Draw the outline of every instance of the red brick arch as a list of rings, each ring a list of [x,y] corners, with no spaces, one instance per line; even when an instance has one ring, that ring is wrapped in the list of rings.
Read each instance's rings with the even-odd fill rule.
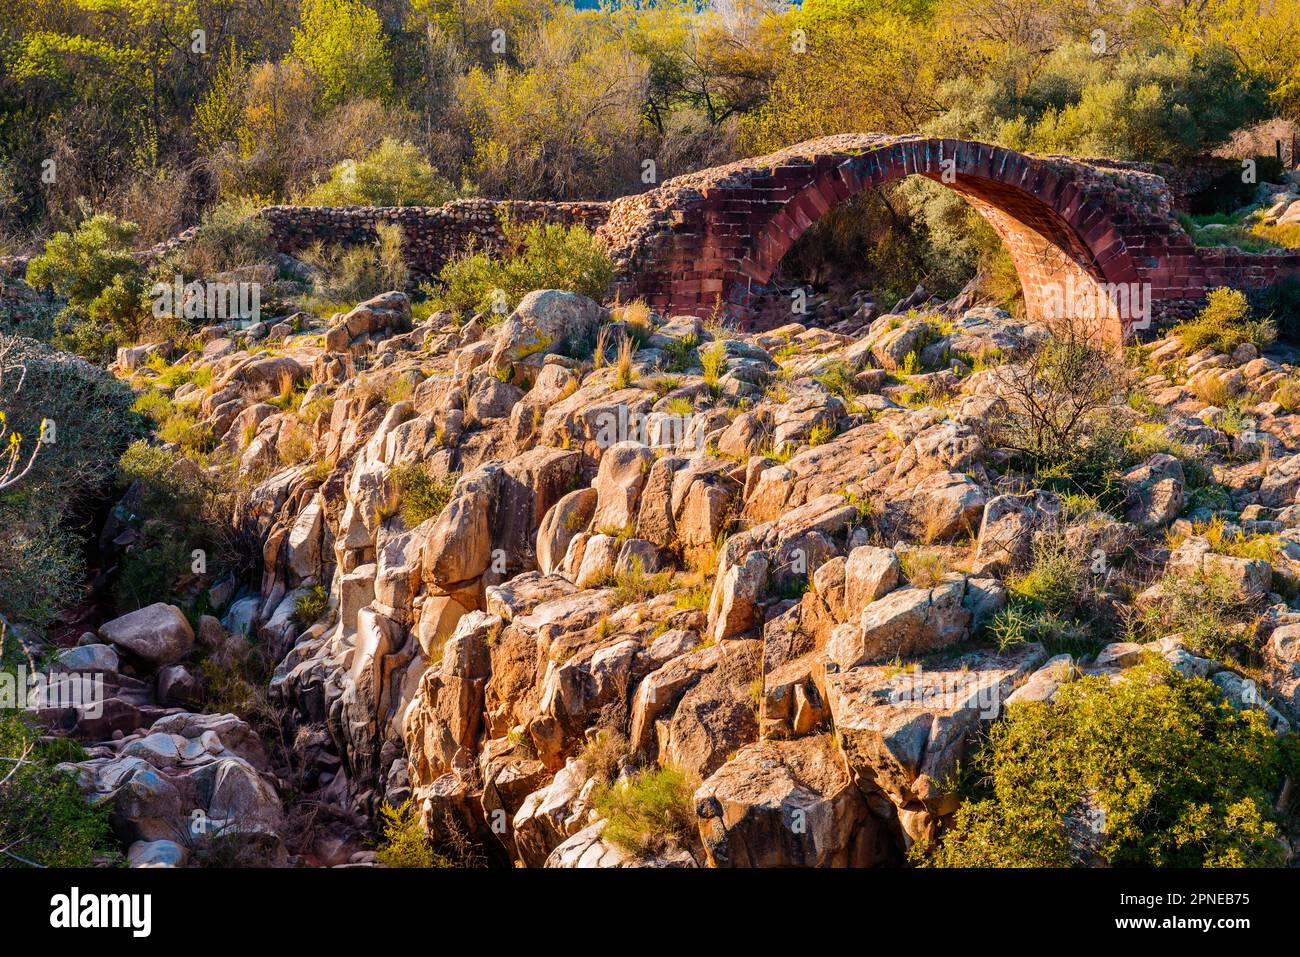
[[[988,220],[1009,250],[1024,289],[1029,316],[1044,319],[1083,314],[1112,339],[1127,338],[1146,304],[1153,319],[1194,308],[1213,284],[1262,285],[1300,267],[1300,254],[1264,256],[1195,248],[1173,219],[1170,194],[1163,179],[1134,165],[1026,154],[982,143],[925,137],[846,134],[812,141],[766,156],[675,178],[646,194],[617,200],[600,232],[622,270],[620,294],[641,296],[663,311],[706,316],[718,310],[742,319],[797,238],[836,204],[858,193],[910,175],[926,176],[958,192]]]

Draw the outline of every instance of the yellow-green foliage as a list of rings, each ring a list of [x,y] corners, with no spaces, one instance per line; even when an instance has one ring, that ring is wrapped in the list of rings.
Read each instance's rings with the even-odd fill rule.
[[[721,386],[720,381],[727,368],[725,341],[715,340],[708,345],[698,350],[699,361],[703,372],[704,381],[715,398],[721,394]]]
[[[392,59],[379,15],[360,0],[301,0],[300,27],[294,30],[292,49],[293,58],[306,66],[314,81],[322,104],[331,106],[352,97],[367,96],[384,99],[392,92]]]
[[[1279,865],[1282,853],[1272,800],[1283,777],[1297,771],[1295,740],[1274,735],[1260,710],[1237,711],[1208,679],[1182,677],[1159,659],[1132,668],[1118,684],[1106,676],[1087,677],[1062,686],[1052,703],[1030,702],[1009,706],[1003,719],[992,725],[987,743],[975,758],[976,787],[958,811],[953,826],[929,859],[932,864],[954,867],[1061,866],[1099,861],[1112,866],[1179,867]],[[1104,825],[1090,853],[1084,850],[1078,817],[1093,808]]]
[[[383,842],[376,855],[377,860],[382,866],[390,868],[418,868],[451,867],[451,862],[435,851],[419,820],[418,811],[412,800],[408,800],[398,807],[386,804],[381,807]]]
[[[1177,632],[1196,654],[1218,659],[1224,658],[1247,638],[1244,627],[1252,618],[1255,611],[1237,583],[1220,573],[1205,571],[1192,574],[1167,573],[1160,582],[1160,600],[1146,610],[1141,622],[1152,639]]]
[[[399,490],[399,510],[405,524],[411,528],[439,515],[449,502],[458,477],[457,473],[441,476],[435,475],[424,462],[413,462],[393,469],[393,478]]]
[[[317,242],[302,253],[302,260],[314,269],[313,282],[314,295],[320,303],[354,303],[388,291],[403,289],[410,273],[403,257],[404,235],[402,226],[392,223],[379,223],[375,228],[376,237],[373,242],[344,246],[326,246]]]
[[[1251,232],[1277,246],[1288,248],[1300,248],[1300,224],[1269,224],[1261,223],[1253,226]]]
[[[579,293],[597,300],[602,300],[614,275],[612,262],[587,229],[579,225],[567,227],[556,225],[507,223],[503,225],[507,250],[501,257],[481,251],[452,261],[439,274],[443,287],[438,298],[450,309],[465,314],[487,311],[498,320],[502,315],[496,307],[498,295],[505,308],[513,308],[525,294],[536,289],[555,288]]]
[[[647,573],[640,558],[633,558],[628,569],[615,574],[613,580],[614,591],[613,602],[616,607],[646,600],[667,590],[671,583],[671,572]]]
[[[303,200],[305,205],[326,206],[367,206],[388,207],[411,206],[439,206],[453,198],[455,191],[451,184],[441,177],[415,145],[386,137],[360,162],[345,161],[333,167],[329,178],[310,191]]]
[[[1194,351],[1209,347],[1221,352],[1229,352],[1239,344],[1250,343],[1261,349],[1275,341],[1277,331],[1275,325],[1267,319],[1253,320],[1249,319],[1249,305],[1245,296],[1241,291],[1221,286],[1207,294],[1207,304],[1194,319],[1177,325],[1173,332],[1188,350]]]
[[[941,582],[947,571],[947,563],[942,553],[916,549],[907,549],[899,553],[900,566],[904,576],[909,584],[918,588],[931,588]]]
[[[602,833],[603,837],[640,856],[650,856],[663,852],[673,845],[684,846],[690,842],[694,833],[693,784],[684,771],[671,766],[640,770],[624,781],[598,789],[594,802],[598,813],[609,822]]]
[[[811,446],[818,446],[824,444],[832,439],[835,434],[835,428],[826,422],[813,427],[808,436],[808,444]]]
[[[328,608],[328,593],[322,585],[316,584],[296,599],[294,609],[294,619],[299,626],[305,628],[318,621],[324,616]]]
[[[103,213],[83,221],[73,232],[57,232],[45,245],[44,249],[27,264],[26,281],[36,288],[49,287],[68,304],[54,319],[54,342],[57,347],[99,361],[110,361],[116,348],[134,342],[148,314],[145,305],[145,284],[141,267],[129,253],[138,231],[135,223],[123,222]]]

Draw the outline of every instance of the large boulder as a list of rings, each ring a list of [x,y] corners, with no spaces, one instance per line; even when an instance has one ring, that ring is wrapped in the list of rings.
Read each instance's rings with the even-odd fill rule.
[[[526,294],[514,311],[501,325],[491,359],[494,369],[514,363],[534,354],[565,351],[588,341],[594,342],[597,328],[605,313],[602,307],[591,299],[575,293],[551,289],[534,291]]]
[[[999,495],[989,500],[985,506],[978,536],[976,562],[983,568],[1009,568],[1018,566],[1030,557],[1035,533],[1043,529],[1054,527],[1059,517],[1060,501],[1053,493],[1036,491],[1022,495]]]
[[[1193,537],[1183,542],[1170,555],[1165,572],[1188,577],[1200,574],[1225,578],[1239,589],[1248,599],[1260,599],[1267,595],[1272,585],[1272,566],[1262,559],[1250,559],[1214,553],[1207,538]]]
[[[159,601],[101,625],[98,635],[106,641],[127,651],[155,667],[175,663],[187,655],[194,645],[194,631],[179,608]]]
[[[745,747],[704,782],[694,795],[699,831],[710,865],[717,867],[859,867],[882,863],[892,843],[887,837],[885,822],[872,816],[863,795],[849,773],[843,757],[829,734],[781,742],[762,741]]]
[[[1156,454],[1124,475],[1122,481],[1126,487],[1128,495],[1127,519],[1136,524],[1149,527],[1162,526],[1173,520],[1183,510],[1185,478],[1181,463],[1177,458],[1164,454]]]
[[[843,572],[844,601],[849,615],[857,615],[869,605],[895,588],[899,581],[901,565],[898,555],[893,549],[864,545],[853,549],[844,565]]]
[[[966,605],[966,578],[954,575],[931,588],[900,588],[868,604],[857,619],[836,627],[832,632],[826,650],[831,659],[842,668],[852,668],[862,663],[925,654],[957,644],[967,636],[972,620],[972,612]]]
[[[655,456],[650,448],[640,443],[629,441],[613,445],[602,455],[594,487],[598,495],[593,524],[596,529],[622,529],[635,526],[641,494]]]
[[[445,586],[476,578],[487,568],[491,555],[492,530],[489,519],[490,500],[483,491],[471,490],[451,501],[436,520],[424,547],[422,572],[423,578]]]
[[[929,669],[904,670],[885,665],[868,665],[826,674],[826,691],[837,738],[855,778],[863,786],[882,793],[896,806],[908,838],[929,838],[938,819],[957,810],[957,798],[951,787],[958,767],[979,728],[999,716],[1005,699],[1036,669],[1046,656],[1036,643],[1003,654],[973,652]]]

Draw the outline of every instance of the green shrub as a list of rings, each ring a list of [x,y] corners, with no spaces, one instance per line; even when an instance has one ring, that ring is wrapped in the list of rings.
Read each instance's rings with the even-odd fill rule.
[[[580,293],[598,301],[602,300],[614,275],[613,263],[585,227],[506,222],[503,226],[507,249],[501,257],[480,251],[453,261],[442,270],[440,299],[446,307],[462,314],[490,311],[499,316],[499,306],[512,309],[529,291],[551,288]]]
[[[1062,686],[1053,703],[1029,702],[1010,706],[974,759],[974,785],[939,847],[931,849],[930,863],[944,867],[1066,866],[1087,862],[1115,866],[1277,866],[1282,858],[1272,799],[1283,778],[1296,773],[1295,738],[1281,739],[1270,730],[1261,710],[1237,711],[1207,679],[1182,677],[1163,661],[1156,660],[1133,667],[1118,683],[1105,676],[1088,677]],[[1092,835],[1085,821],[1102,821],[1101,834]]]
[[[626,737],[617,729],[603,728],[587,739],[579,756],[586,768],[587,773],[606,786],[617,777],[621,761],[629,754],[630,746]]]
[[[87,867],[111,848],[107,805],[92,808],[83,796],[72,775],[55,767],[60,761],[85,757],[71,752],[65,744],[37,745],[39,733],[16,712],[0,712],[0,867]]]
[[[1160,600],[1143,613],[1142,624],[1153,639],[1176,633],[1181,635],[1189,647],[1198,654],[1217,659],[1224,659],[1238,646],[1243,627],[1251,620],[1258,609],[1247,600],[1236,583],[1225,576],[1211,571],[1203,571],[1192,574],[1170,572],[1160,582]]]
[[[813,378],[831,393],[851,403],[857,395],[858,391],[853,381],[853,371],[846,361],[840,360],[835,360]]]
[[[411,528],[439,515],[450,501],[459,473],[440,476],[433,474],[424,462],[413,462],[393,469],[392,476],[399,490],[399,509],[404,523]]]
[[[684,373],[699,365],[698,340],[694,335],[689,334],[680,338],[669,338],[667,345],[667,349],[669,356],[669,370],[674,373]]]
[[[667,591],[671,584],[671,572],[647,573],[639,558],[633,558],[627,570],[615,574],[613,579],[614,593],[612,599],[614,608],[642,601]]]
[[[383,843],[376,856],[382,866],[392,868],[425,868],[453,866],[451,861],[436,852],[420,824],[418,812],[412,800],[408,799],[398,807],[386,804],[381,807],[383,834]]]
[[[1099,620],[1092,607],[1092,588],[1080,556],[1071,549],[1063,535],[1048,535],[1037,538],[1029,567],[1008,577],[1009,602],[985,626],[988,635],[1003,649],[1027,642],[1042,643],[1052,654],[1067,653],[1082,655],[1094,653],[1100,647]]]
[[[1035,540],[1030,566],[1024,571],[1011,577],[1008,581],[1010,596],[1048,610],[1060,613],[1076,611],[1080,597],[1091,587],[1085,575],[1080,556],[1067,542],[1064,535],[1044,535]]]
[[[207,713],[232,713],[259,727],[274,719],[274,711],[268,700],[267,690],[273,669],[263,649],[256,645],[247,645],[241,650],[205,658],[198,666],[200,694],[197,710]]]
[[[131,413],[132,390],[101,369],[30,340],[0,335],[0,395],[0,410],[10,431],[24,436],[20,449],[30,453],[47,417],[57,430],[50,441],[43,443],[31,470],[16,484],[0,494],[0,609],[14,624],[42,629],[56,612],[79,597],[83,562],[81,543],[72,530],[89,518],[89,510],[112,480],[119,454],[141,430],[140,418]]]
[[[196,413],[172,407],[166,418],[160,423],[157,431],[159,436],[163,441],[176,444],[186,453],[193,456],[198,456],[210,451],[215,447],[216,439],[212,432],[211,427],[200,421]]]
[[[329,178],[315,187],[303,199],[304,205],[321,206],[365,206],[388,207],[413,206],[439,206],[454,198],[455,190],[450,183],[441,177],[415,145],[386,137],[359,163],[348,160],[333,166]]]
[[[642,857],[662,853],[673,845],[684,846],[692,842],[694,831],[693,787],[685,772],[671,766],[641,770],[624,781],[598,789],[593,801],[598,814],[608,821],[601,836]]]
[[[716,399],[721,393],[721,379],[727,368],[727,360],[725,342],[721,340],[717,340],[698,350],[699,361],[703,371],[703,378],[711,393]]]
[[[81,540],[59,523],[31,521],[26,509],[6,503],[0,506],[0,560],[4,570],[0,577],[0,610],[9,620],[26,626],[38,633],[44,630],[62,610],[82,597],[82,584],[85,570]]]
[[[55,318],[55,343],[60,348],[100,362],[112,359],[116,347],[133,342],[146,316],[143,270],[129,252],[138,230],[134,223],[123,222],[103,213],[81,223],[74,232],[57,232],[28,264],[26,278],[35,288],[49,287],[69,304]]]
[[[120,516],[137,535],[120,557],[115,593],[118,610],[128,611],[156,601],[174,599],[178,585],[194,583],[194,549],[205,552],[206,575],[249,572],[260,561],[261,547],[255,536],[232,525],[229,517],[237,511],[230,474],[205,468],[178,451],[159,447],[142,440],[133,443],[121,456],[118,470],[120,483],[133,487],[134,503]]]
[[[305,593],[296,598],[293,618],[300,628],[306,628],[323,618],[329,606],[329,596],[324,586],[320,584],[315,584]]]
[[[192,240],[181,250],[180,261],[184,272],[191,276],[207,276],[254,265],[271,257],[275,250],[271,240],[270,223],[259,215],[262,203],[257,197],[241,197],[221,201],[204,214]]]
[[[46,243],[42,252],[32,258],[28,264],[26,275],[28,283],[37,288],[48,286],[58,295],[79,306],[87,306],[120,275],[138,274],[140,267],[129,251],[138,231],[136,224],[120,221],[106,214],[99,214],[83,222],[72,232],[58,232]]]
[[[1220,287],[1207,294],[1207,303],[1196,318],[1175,326],[1172,331],[1189,351],[1210,348],[1226,354],[1242,343],[1249,343],[1262,350],[1275,340],[1277,332],[1276,325],[1269,319],[1249,320],[1249,304],[1243,292],[1226,287]]]

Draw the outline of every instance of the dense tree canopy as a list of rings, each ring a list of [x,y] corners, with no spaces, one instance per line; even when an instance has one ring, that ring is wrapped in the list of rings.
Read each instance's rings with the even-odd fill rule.
[[[851,130],[930,131],[982,138],[1018,148],[1179,162],[1220,144],[1238,127],[1269,117],[1300,118],[1300,0],[1211,0],[1193,6],[1164,0],[812,0],[796,6],[773,0],[608,2],[599,9],[578,9],[564,0],[11,0],[0,35],[0,232],[11,246],[34,246],[53,231],[73,227],[91,212],[111,212],[140,226],[140,241],[155,241],[195,221],[217,200],[297,201],[330,180],[344,161],[362,162],[387,140],[416,150],[442,180],[467,193],[536,198],[600,198],[643,189],[674,174],[822,134]]]

